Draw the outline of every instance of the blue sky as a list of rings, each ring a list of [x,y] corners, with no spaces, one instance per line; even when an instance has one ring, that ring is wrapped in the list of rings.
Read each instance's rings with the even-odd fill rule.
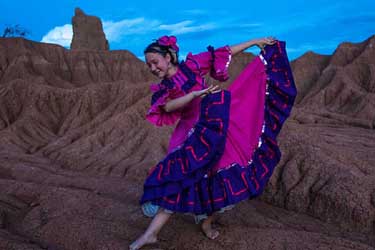
[[[274,36],[281,40],[287,41],[287,47],[290,59],[295,59],[310,50],[320,54],[332,54],[337,45],[344,41],[351,42],[360,42],[375,34],[375,0],[359,0],[325,1],[321,0],[307,1],[276,1],[272,0],[264,1],[237,1],[205,0],[197,1],[193,0],[177,1],[126,1],[108,0],[104,1],[90,0],[65,0],[61,1],[41,0],[28,1],[24,0],[10,1],[0,0],[0,8],[3,12],[0,16],[0,27],[2,31],[6,25],[18,24],[31,32],[26,38],[36,41],[42,41],[60,44],[69,48],[72,34],[71,21],[75,7],[79,7],[87,14],[101,18],[106,36],[109,41],[111,50],[124,49],[129,50],[138,57],[143,58],[143,48],[154,39],[165,34],[169,35],[173,34],[178,37],[178,43],[181,49],[180,56],[182,57],[190,51],[194,53],[202,51],[209,45],[218,46],[235,44],[249,39],[267,36]],[[259,52],[254,49],[250,52]]]

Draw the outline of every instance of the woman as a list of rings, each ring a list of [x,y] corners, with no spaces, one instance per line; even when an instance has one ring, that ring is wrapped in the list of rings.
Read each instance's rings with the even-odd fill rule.
[[[289,115],[296,95],[295,85],[285,50],[285,44],[272,38],[265,38],[252,40],[232,46],[227,46],[216,49],[210,46],[207,51],[196,55],[190,53],[184,62],[178,63],[178,47],[174,36],[163,36],[148,46],[144,51],[147,64],[153,74],[161,79],[161,83],[150,86],[153,94],[150,108],[146,118],[156,126],[169,125],[178,123],[171,137],[167,156],[151,169],[144,185],[144,193],[141,201],[143,213],[154,218],[143,235],[130,245],[130,250],[138,249],[146,244],[155,243],[160,230],[174,212],[191,213],[195,215],[197,220],[203,220],[201,227],[206,236],[211,239],[217,238],[220,233],[212,228],[213,213],[222,212],[240,201],[258,196],[264,188],[280,158],[280,152],[275,140],[285,120]],[[206,86],[204,76],[209,73],[215,80],[224,81],[228,79],[228,67],[232,56],[252,46],[259,46],[263,51],[243,71],[227,90],[222,90],[217,86]]]

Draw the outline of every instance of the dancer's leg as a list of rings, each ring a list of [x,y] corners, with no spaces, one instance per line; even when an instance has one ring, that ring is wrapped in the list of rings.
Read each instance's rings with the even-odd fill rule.
[[[201,226],[202,230],[206,236],[207,237],[210,239],[215,239],[219,236],[219,232],[216,230],[212,228],[212,223],[214,220],[214,215],[207,217],[208,218],[203,221]]]
[[[143,246],[147,244],[151,244],[157,242],[157,236],[162,227],[163,227],[168,220],[172,214],[167,212],[163,209],[160,209],[160,210],[155,216],[151,222],[147,229],[137,240],[132,243],[129,247],[130,250],[137,250],[141,248]]]

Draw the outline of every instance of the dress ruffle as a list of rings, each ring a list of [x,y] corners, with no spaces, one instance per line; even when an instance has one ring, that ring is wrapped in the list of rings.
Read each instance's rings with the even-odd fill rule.
[[[228,69],[231,59],[231,51],[229,47],[230,46],[226,46],[215,49],[210,45],[207,52],[204,52],[194,55],[191,53],[189,53],[186,59],[186,63],[193,71],[193,72],[202,76],[207,75],[205,74],[210,73],[210,76],[219,81],[226,81],[229,77]]]
[[[221,92],[209,95],[202,100],[201,107],[201,115],[199,120],[191,133],[181,148],[178,149],[169,154],[151,170],[147,179],[144,185],[144,193],[141,203],[151,202],[160,205],[164,203],[169,204],[173,204],[173,197],[178,200],[178,194],[191,187],[202,179],[221,156],[224,149],[226,133],[228,126],[229,115],[230,93],[226,90]],[[171,210],[176,211],[175,207]]]
[[[257,60],[262,60],[265,64],[268,85],[264,107],[264,122],[258,146],[254,151],[251,158],[246,165],[234,163],[216,172],[210,171],[223,153],[228,125],[230,97],[230,92],[226,91],[206,96],[202,102],[200,119],[184,144],[181,148],[169,154],[151,170],[144,186],[144,193],[140,204],[153,204],[174,212],[189,212],[198,215],[205,214],[209,215],[224,208],[249,198],[253,198],[261,194],[280,159],[281,155],[276,139],[284,122],[290,114],[296,95],[296,90],[292,74],[286,53],[284,42],[277,42],[276,44],[265,48],[265,53],[261,54]],[[219,95],[223,96],[223,103],[218,101]]]
[[[159,84],[154,84],[156,85],[151,85],[150,89],[154,92],[152,100],[152,104],[148,111],[146,115],[146,119],[153,124],[157,126],[170,125],[174,124],[181,116],[181,114],[179,110],[172,112],[167,112],[162,108],[172,97],[176,98],[185,95],[183,91],[176,87],[170,88],[162,87],[161,89]]]

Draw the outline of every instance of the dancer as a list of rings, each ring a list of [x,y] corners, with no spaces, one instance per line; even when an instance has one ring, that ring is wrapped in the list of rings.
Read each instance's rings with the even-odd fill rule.
[[[271,37],[251,40],[232,46],[226,46],[216,49],[209,46],[208,51],[194,55],[189,53],[185,61],[179,62],[177,40],[175,36],[164,36],[147,46],[144,52],[147,64],[153,74],[160,78],[161,82],[151,86],[152,95],[151,106],[147,114],[147,119],[156,126],[170,125],[178,122],[172,134],[166,157],[151,169],[144,185],[144,191],[141,202],[143,212],[153,219],[145,232],[129,246],[131,250],[139,249],[144,245],[157,242],[157,234],[174,212],[193,213],[198,221],[203,220],[201,227],[205,235],[212,240],[219,236],[219,232],[212,228],[213,215],[233,207],[233,205],[243,200],[256,197],[261,194],[281,156],[276,139],[284,122],[289,115],[296,95],[296,91],[291,70],[285,50],[285,43]],[[225,81],[229,78],[228,69],[231,57],[252,46],[258,46],[263,51],[251,61],[227,90],[220,90],[220,86],[206,86],[204,75],[208,74],[216,80]]]

